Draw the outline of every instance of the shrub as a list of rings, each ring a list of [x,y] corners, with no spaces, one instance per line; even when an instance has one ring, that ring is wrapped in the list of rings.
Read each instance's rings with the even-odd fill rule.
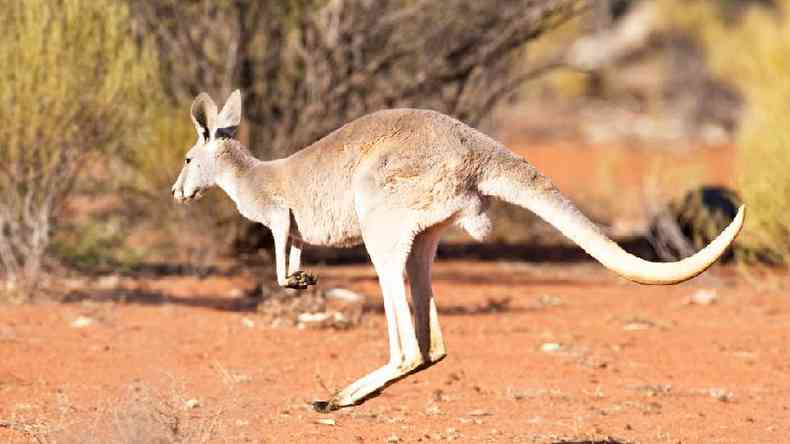
[[[141,45],[129,38],[131,31],[128,8],[114,0],[26,0],[22,2],[7,2],[0,14],[0,26],[5,32],[0,42],[0,116],[0,210],[0,276],[5,277],[6,289],[33,290],[61,212],[87,160],[97,154],[120,156],[136,142],[144,117],[144,95],[156,73],[156,59]]]
[[[246,127],[251,149],[260,157],[269,158],[291,154],[352,119],[381,108],[402,107],[427,107],[451,114],[475,126],[490,114],[494,106],[511,96],[520,84],[533,77],[531,69],[515,69],[525,45],[585,10],[591,2],[587,0],[544,0],[525,2],[520,0],[420,2],[401,0],[380,2],[363,0],[336,1],[316,0],[290,0],[275,2],[222,2],[207,0],[180,2],[173,0],[128,0],[143,33],[156,36],[162,64],[163,81],[170,96],[191,99],[198,91],[206,90],[217,98],[238,87],[244,91]]]
[[[708,60],[715,72],[738,88],[745,96],[748,107],[737,134],[739,165],[738,185],[741,196],[749,208],[745,231],[740,241],[747,251],[760,252],[761,257],[785,264],[790,258],[790,221],[785,212],[790,205],[790,131],[786,118],[790,113],[790,44],[790,0],[777,0],[770,6],[752,6],[738,17],[730,17],[710,2],[667,2],[666,15],[673,26],[681,26],[693,32],[707,50]],[[682,8],[672,8],[671,3],[682,4]]]

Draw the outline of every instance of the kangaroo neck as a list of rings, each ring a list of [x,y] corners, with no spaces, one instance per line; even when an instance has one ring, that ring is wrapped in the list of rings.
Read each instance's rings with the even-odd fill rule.
[[[217,155],[216,162],[216,184],[239,206],[240,193],[243,182],[249,178],[254,168],[264,163],[254,157],[244,148],[237,143],[226,143]]]

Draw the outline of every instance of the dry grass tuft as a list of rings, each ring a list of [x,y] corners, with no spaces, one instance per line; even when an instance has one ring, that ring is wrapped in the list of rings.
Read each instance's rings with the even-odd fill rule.
[[[132,385],[120,399],[106,403],[93,418],[65,426],[60,432],[52,435],[53,442],[90,444],[97,443],[132,444],[198,443],[209,442],[218,436],[224,408],[208,408],[195,399],[184,396],[184,389],[174,385],[169,391],[163,392],[146,385]]]

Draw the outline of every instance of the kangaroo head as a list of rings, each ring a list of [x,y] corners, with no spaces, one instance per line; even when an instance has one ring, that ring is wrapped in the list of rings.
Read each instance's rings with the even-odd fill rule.
[[[202,93],[196,97],[191,106],[191,116],[197,132],[197,141],[186,154],[185,163],[171,191],[175,200],[179,202],[187,202],[201,197],[204,191],[216,184],[217,167],[216,162],[219,146],[218,141],[234,137],[241,120],[241,96],[240,91],[236,90],[230,96],[221,111],[217,113],[217,106],[207,93]]]

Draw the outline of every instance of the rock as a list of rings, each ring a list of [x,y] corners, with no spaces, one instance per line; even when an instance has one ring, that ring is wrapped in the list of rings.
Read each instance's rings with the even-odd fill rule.
[[[538,297],[538,305],[544,307],[555,306],[559,306],[563,304],[562,298],[561,297],[545,294]]]
[[[300,322],[309,323],[313,322],[316,323],[325,321],[331,317],[331,314],[324,312],[317,313],[303,313],[298,316],[298,319]]]
[[[561,344],[557,343],[545,343],[541,345],[541,351],[549,353],[558,351],[562,348]]]
[[[196,399],[193,398],[188,400],[185,403],[185,407],[188,409],[192,409],[196,408],[200,406],[200,402]]]
[[[245,317],[241,319],[241,321],[242,325],[247,328],[254,328],[255,324],[256,323],[252,320],[248,318]]]
[[[297,318],[298,323],[296,327],[303,328],[321,328],[332,327],[342,329],[347,328],[353,324],[344,313],[337,311],[324,311],[326,312],[308,313],[302,313]]]
[[[716,290],[710,289],[700,289],[691,294],[688,298],[686,302],[687,304],[702,305],[709,305],[714,303],[718,300],[718,296]]]
[[[342,301],[348,303],[361,303],[365,297],[360,294],[346,289],[340,288],[332,288],[324,291],[324,297],[327,299],[333,299]]]
[[[317,422],[319,424],[332,426],[336,425],[336,421],[334,419],[330,418],[320,418],[322,419],[318,419]]]
[[[70,323],[71,327],[76,328],[83,328],[87,327],[91,325],[95,322],[92,318],[84,316],[79,316],[74,320]]]
[[[724,402],[728,402],[733,400],[734,394],[730,392],[723,388],[711,388],[708,392],[711,397],[720,401]]]
[[[323,312],[317,313],[303,313],[299,314],[297,318],[298,322],[307,325],[313,325],[320,324],[326,321],[332,317],[331,313]]]
[[[632,322],[628,323],[623,326],[623,329],[627,331],[637,331],[649,329],[651,326],[651,324],[646,322],[638,321],[636,322]]]
[[[335,325],[336,326],[341,327],[349,323],[348,319],[347,318],[343,313],[339,312],[334,312],[333,315],[333,321]]]

